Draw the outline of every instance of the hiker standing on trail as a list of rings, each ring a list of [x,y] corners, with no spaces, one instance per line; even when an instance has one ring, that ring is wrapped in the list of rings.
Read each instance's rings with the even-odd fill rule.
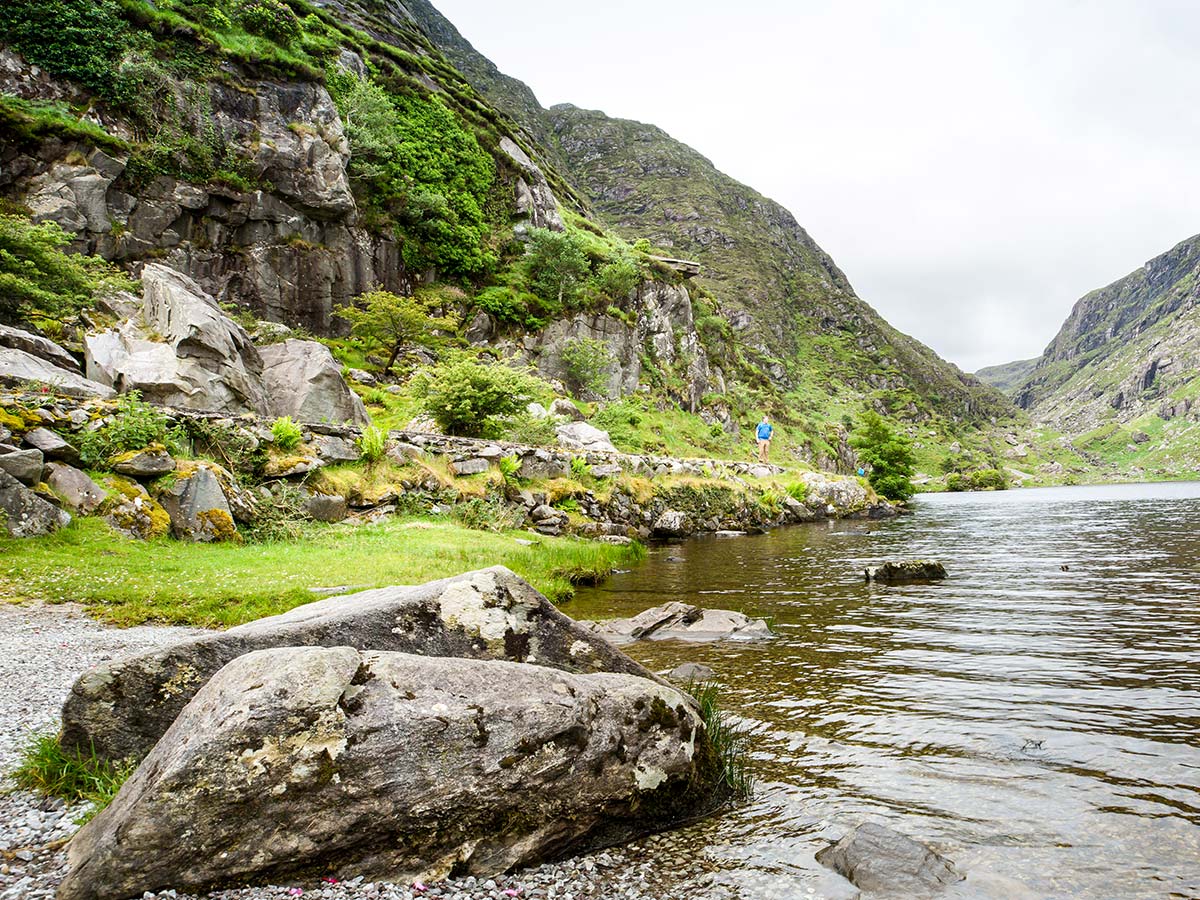
[[[773,427],[769,422],[768,416],[764,414],[756,430],[760,463],[768,463],[768,458],[770,445],[773,434]]]

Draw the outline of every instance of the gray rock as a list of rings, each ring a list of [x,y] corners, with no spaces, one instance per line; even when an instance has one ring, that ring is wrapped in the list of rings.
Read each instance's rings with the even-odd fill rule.
[[[199,542],[207,542],[238,539],[231,509],[219,478],[207,465],[199,464],[191,471],[182,472],[171,485],[157,498],[170,517],[172,534],[178,539]]]
[[[712,807],[714,795],[704,727],[691,702],[673,688],[635,676],[611,674],[575,675],[528,664],[424,657],[393,652],[361,652],[351,648],[290,647],[247,654],[225,666],[200,690],[111,804],[74,837],[69,848],[69,870],[58,891],[58,900],[116,900],[169,887],[196,890],[319,873],[344,881],[359,877],[405,883],[457,874],[483,877],[653,831]]]
[[[764,619],[753,619],[735,611],[715,609],[704,609],[678,600],[650,609],[630,618],[611,620],[587,624],[595,633],[618,645],[630,643],[639,640],[662,640],[673,639],[697,642],[712,642],[726,640],[744,641],[768,639],[775,636]]]
[[[107,495],[105,491],[83,472],[71,466],[60,463],[49,463],[46,468],[46,481],[48,485],[72,511],[82,515],[90,515],[103,503]]]
[[[586,422],[579,421],[567,423],[557,426],[556,431],[558,442],[561,446],[569,448],[595,452],[618,452],[611,441],[608,433]]]
[[[361,369],[353,368],[347,369],[347,377],[354,381],[367,386],[374,386],[378,383],[378,379],[371,373]]]
[[[389,445],[387,453],[389,459],[398,465],[402,466],[413,460],[422,459],[425,454],[421,448],[409,443],[403,442],[396,442]]]
[[[657,517],[652,526],[652,532],[656,537],[665,538],[679,538],[689,536],[693,531],[693,526],[689,516],[683,512],[675,510],[666,510]]]
[[[57,344],[44,337],[0,323],[0,347],[19,350],[45,361],[58,368],[79,376],[83,375],[82,369],[73,356]]]
[[[569,400],[562,398],[557,398],[552,403],[549,410],[551,415],[562,417],[574,422],[584,421],[585,417],[575,404]]]
[[[74,462],[79,460],[79,451],[59,435],[45,428],[40,427],[29,431],[24,436],[24,442],[30,446],[40,451],[47,459]]]
[[[889,584],[897,584],[941,580],[947,578],[947,572],[941,563],[925,560],[911,560],[913,561],[886,562],[879,566],[866,569],[864,575],[866,580]]]
[[[152,449],[148,448],[116,457],[111,463],[111,467],[116,472],[136,478],[156,478],[176,470],[176,462],[165,449]]]
[[[567,617],[517,575],[501,566],[413,587],[391,587],[316,601],[291,611],[158,651],[107,663],[84,674],[75,684],[63,708],[63,741],[69,746],[92,748],[103,758],[142,757],[150,750],[194,693],[225,663],[252,650],[291,646],[347,646],[479,659],[490,658],[534,663],[574,672],[615,672],[654,678],[651,673],[587,629]]]
[[[245,330],[222,313],[215,300],[192,279],[164,265],[151,262],[142,271],[143,296],[142,323],[130,321],[115,329],[84,336],[88,377],[124,392],[137,390],[150,402],[192,410],[266,414],[268,408],[261,378],[262,361]]]
[[[696,683],[712,681],[715,677],[715,673],[713,669],[706,665],[693,662],[686,662],[673,669],[668,675],[669,680],[676,683]]]
[[[450,471],[457,476],[462,476],[480,474],[488,471],[490,467],[489,460],[482,458],[471,458],[464,460],[459,460],[451,461],[449,465]]]
[[[304,510],[306,515],[313,520],[328,523],[335,523],[344,520],[349,514],[348,504],[345,497],[334,495],[312,494],[304,501]]]
[[[348,386],[341,374],[341,369],[326,346],[318,342],[289,339],[260,349],[263,365],[263,382],[268,399],[269,414],[275,416],[287,415],[301,422],[341,424],[347,422],[358,425],[365,425],[371,422],[364,404]]]
[[[526,410],[529,415],[535,419],[543,419],[549,417],[550,413],[542,404],[536,402],[532,402],[527,405]]]
[[[35,486],[41,482],[44,465],[44,457],[41,451],[36,449],[27,449],[0,453],[0,468],[26,486]]]
[[[116,394],[110,386],[89,379],[57,366],[41,358],[17,349],[0,347],[0,384],[18,386],[28,383],[38,383],[50,385],[58,392],[68,396],[81,398],[96,397],[109,398]]]
[[[352,441],[333,435],[315,435],[310,443],[320,459],[326,464],[357,461],[361,456],[359,449]]]
[[[964,876],[956,871],[953,863],[926,846],[896,831],[875,823],[863,823],[836,843],[815,854],[818,861],[840,873],[862,890],[886,892],[893,896],[925,897],[938,893],[946,886],[963,880]]]
[[[0,470],[0,526],[12,537],[28,537],[48,534],[68,524],[72,520],[69,514],[44,500],[22,484],[6,471]]]
[[[618,477],[622,474],[622,470],[621,466],[612,464],[606,465],[596,465],[591,467],[591,474],[597,478],[607,478]]]
[[[517,214],[527,219],[528,223],[534,227],[562,231],[564,227],[558,208],[558,203],[544,174],[523,150],[509,136],[502,136],[499,146],[521,173],[517,181],[514,202],[514,207]]]

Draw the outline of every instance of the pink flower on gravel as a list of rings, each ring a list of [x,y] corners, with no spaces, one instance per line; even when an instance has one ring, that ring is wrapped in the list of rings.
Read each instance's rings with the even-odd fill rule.
[[[288,894],[291,896],[299,896],[304,893],[303,889],[298,887],[293,887],[288,889]]]
[[[413,889],[419,892],[424,892],[429,889],[426,885],[419,881],[414,881],[413,885]]]
[[[514,888],[509,888],[502,891],[503,894],[509,897],[518,897],[522,892],[521,888],[512,889]]]
[[[323,883],[334,884],[338,884],[339,882],[337,878],[330,876],[322,879]]]

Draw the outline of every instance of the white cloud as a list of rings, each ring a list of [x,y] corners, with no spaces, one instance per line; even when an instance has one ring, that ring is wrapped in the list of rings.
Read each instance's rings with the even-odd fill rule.
[[[1078,297],[1123,275],[1200,229],[1200,6],[1181,0],[1076,0],[950,4],[940,0],[849,0],[843,3],[756,0],[734,5],[701,0],[588,4],[527,0],[517,8],[487,0],[442,0],[438,6],[486,56],[533,88],[545,106],[564,101],[659,125],[713,160],[717,166],[788,207],[845,271],[861,296],[893,323],[967,370],[1041,353]]]

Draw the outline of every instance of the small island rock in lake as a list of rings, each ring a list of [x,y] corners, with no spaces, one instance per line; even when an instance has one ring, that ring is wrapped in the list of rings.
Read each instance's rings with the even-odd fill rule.
[[[579,623],[588,627],[596,634],[615,644],[626,644],[641,640],[660,640],[675,639],[699,642],[730,640],[742,641],[767,639],[774,636],[765,620],[751,618],[741,613],[729,610],[705,609],[677,601],[644,611],[631,618]]]
[[[946,568],[939,562],[924,560],[912,560],[914,561],[886,562],[877,567],[865,569],[865,581],[889,584],[899,584],[940,580],[947,578]]]

